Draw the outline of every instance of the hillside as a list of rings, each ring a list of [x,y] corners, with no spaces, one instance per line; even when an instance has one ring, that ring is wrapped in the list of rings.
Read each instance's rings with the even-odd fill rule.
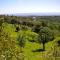
[[[26,16],[28,17],[22,16],[12,16],[6,15],[8,16],[4,15],[0,15],[0,60],[60,60],[60,16],[28,16],[30,17]]]

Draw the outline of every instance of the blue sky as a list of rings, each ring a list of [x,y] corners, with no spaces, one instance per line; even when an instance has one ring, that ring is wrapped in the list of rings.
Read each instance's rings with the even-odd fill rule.
[[[49,12],[50,14],[50,12],[54,13],[58,12],[56,13],[60,13],[60,0],[0,0],[0,14],[5,14],[18,13],[36,13],[40,12],[44,13]]]

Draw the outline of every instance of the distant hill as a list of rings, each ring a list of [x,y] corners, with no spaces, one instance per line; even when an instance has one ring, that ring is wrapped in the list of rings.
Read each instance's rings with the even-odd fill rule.
[[[53,13],[20,13],[8,14],[0,14],[1,15],[9,15],[12,16],[10,15],[17,16],[60,16],[60,13],[55,13],[57,12]]]
[[[60,13],[17,13],[15,14],[12,15],[19,16],[60,16]]]

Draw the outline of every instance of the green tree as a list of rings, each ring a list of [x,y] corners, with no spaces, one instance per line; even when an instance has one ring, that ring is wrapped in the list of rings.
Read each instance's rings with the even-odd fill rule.
[[[0,27],[4,21],[4,18],[0,18]]]
[[[51,29],[47,27],[44,27],[40,30],[39,35],[39,40],[38,38],[39,43],[42,43],[43,45],[43,50],[45,50],[45,43],[49,41],[52,41],[54,39],[54,35]]]

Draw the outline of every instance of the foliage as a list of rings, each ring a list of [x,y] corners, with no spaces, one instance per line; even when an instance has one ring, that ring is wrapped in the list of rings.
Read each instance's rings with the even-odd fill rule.
[[[22,30],[18,32],[19,34],[19,36],[23,36],[24,39],[30,41],[34,40],[36,43],[38,36],[38,34],[30,30]]]
[[[45,50],[45,43],[49,41],[52,41],[54,38],[53,32],[51,31],[52,30],[47,27],[43,27],[40,31],[39,36],[39,40],[37,40],[43,44],[43,50]]]
[[[13,36],[12,32],[12,28],[11,30],[10,28],[11,32],[7,29],[11,27],[6,23],[4,24],[1,26],[0,27],[2,27],[2,29],[0,29],[1,34],[0,35],[0,60],[6,60],[4,59],[9,60],[15,60],[19,59],[20,57],[18,59],[18,56],[20,53],[20,48],[18,47],[16,38],[15,37],[17,36]],[[8,28],[8,26],[9,26],[9,27]],[[5,30],[5,28],[6,28],[6,29]],[[14,34],[14,31],[13,32]],[[11,37],[11,35],[12,35],[12,36]]]
[[[58,60],[56,56],[60,55],[60,16],[38,16],[32,17],[34,16],[22,17],[18,16],[0,15],[0,60],[25,60],[23,59],[28,60],[54,60],[56,58]],[[43,49],[41,48],[45,49],[43,48],[44,46],[46,51],[42,51],[44,52],[40,51]],[[44,58],[47,57],[46,59]],[[41,43],[42,43],[42,44],[39,44]],[[43,47],[42,46],[42,45],[43,44]],[[55,51],[54,49],[55,47]]]

